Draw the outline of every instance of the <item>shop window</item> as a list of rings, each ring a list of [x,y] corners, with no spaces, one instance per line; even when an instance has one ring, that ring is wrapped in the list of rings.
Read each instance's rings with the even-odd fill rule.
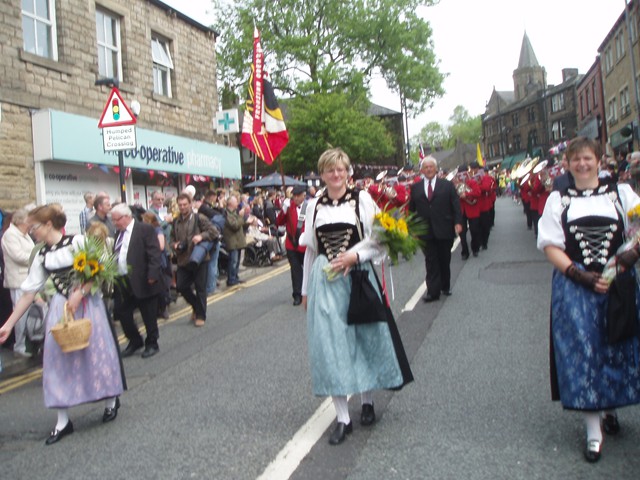
[[[121,41],[120,36],[120,18],[114,14],[103,10],[96,9],[96,26],[98,49],[98,65],[99,75],[103,78],[113,78],[122,81]]]
[[[172,98],[171,79],[172,73],[174,68],[172,60],[168,41],[153,35],[152,40],[153,77],[154,85],[154,93]]]
[[[53,60],[57,60],[57,39],[55,17],[55,4],[54,0],[22,0],[22,17],[23,45],[26,52]]]

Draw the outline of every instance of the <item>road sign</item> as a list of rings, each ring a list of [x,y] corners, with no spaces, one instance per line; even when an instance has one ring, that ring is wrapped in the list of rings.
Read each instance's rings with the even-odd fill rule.
[[[110,93],[109,97],[99,121],[98,127],[100,128],[133,125],[137,124],[135,116],[124,101],[119,91],[116,87],[113,87]]]
[[[133,125],[105,127],[102,130],[104,151],[116,151],[136,149],[137,147],[136,132],[136,127]]]
[[[238,113],[237,109],[232,109],[228,110],[218,111],[216,114],[216,130],[218,134],[222,134],[239,133],[239,128]]]

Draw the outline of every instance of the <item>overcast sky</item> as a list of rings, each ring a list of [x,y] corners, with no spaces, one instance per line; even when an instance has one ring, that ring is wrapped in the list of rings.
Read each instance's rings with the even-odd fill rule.
[[[540,65],[546,68],[548,84],[560,84],[562,68],[578,68],[580,73],[586,73],[595,61],[597,50],[625,8],[625,0],[441,0],[437,6],[422,8],[419,12],[432,26],[435,52],[440,61],[440,71],[448,74],[444,84],[446,95],[435,102],[434,106],[409,121],[409,134],[416,135],[426,123],[433,121],[446,125],[456,106],[461,105],[473,116],[483,113],[494,87],[498,90],[513,90],[512,74],[518,63],[523,36],[526,31]],[[210,25],[214,18],[210,0],[162,0],[168,4],[206,25]],[[372,102],[400,112],[400,102],[396,95],[387,91],[383,81],[377,80],[373,85]]]

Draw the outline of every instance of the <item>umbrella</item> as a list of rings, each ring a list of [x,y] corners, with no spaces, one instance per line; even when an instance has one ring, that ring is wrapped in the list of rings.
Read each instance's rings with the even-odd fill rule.
[[[280,173],[275,172],[260,179],[249,183],[245,185],[246,188],[259,187],[277,187],[282,186],[282,177]],[[299,185],[306,186],[306,183],[297,180],[291,177],[285,175],[284,178],[285,186],[294,186]]]

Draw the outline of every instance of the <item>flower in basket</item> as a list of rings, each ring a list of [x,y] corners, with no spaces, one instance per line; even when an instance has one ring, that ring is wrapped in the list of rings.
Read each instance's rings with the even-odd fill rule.
[[[100,238],[92,236],[88,236],[84,238],[84,242],[81,247],[75,249],[74,254],[72,277],[72,281],[77,285],[92,281],[91,292],[92,294],[99,290],[104,284],[109,285],[113,284],[118,274],[117,258],[115,254],[111,254],[105,244]]]
[[[615,256],[610,259],[605,266],[603,271],[602,276],[609,284],[613,281],[618,271],[617,264],[617,256],[621,253],[629,250],[635,247],[640,240],[640,204],[627,212],[628,224],[625,234],[627,239],[620,247],[617,251]]]
[[[400,255],[408,260],[415,254],[422,244],[420,237],[426,234],[427,227],[425,222],[414,213],[405,214],[399,209],[393,208],[376,214],[373,227],[374,233],[379,243],[384,246],[390,259],[392,264],[397,264]]]

